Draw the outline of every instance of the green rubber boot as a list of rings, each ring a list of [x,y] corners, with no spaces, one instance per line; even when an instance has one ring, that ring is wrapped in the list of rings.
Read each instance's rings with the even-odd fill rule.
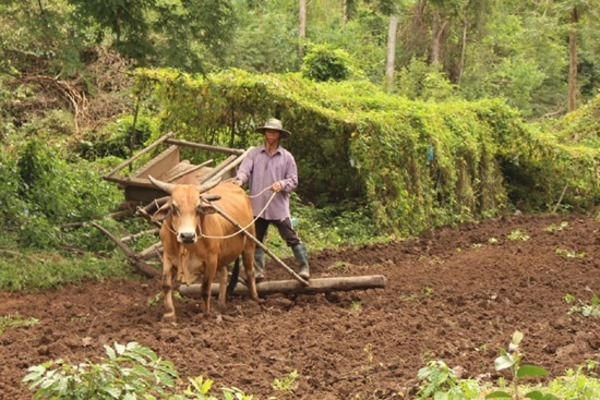
[[[299,276],[306,280],[308,280],[310,276],[310,270],[306,245],[304,243],[300,243],[293,246],[292,247],[293,252],[295,257],[298,261],[300,266],[300,269],[298,273]]]
[[[257,247],[255,250],[254,256],[255,282],[261,282],[265,280],[265,271],[264,273],[265,268],[264,251],[262,248]]]

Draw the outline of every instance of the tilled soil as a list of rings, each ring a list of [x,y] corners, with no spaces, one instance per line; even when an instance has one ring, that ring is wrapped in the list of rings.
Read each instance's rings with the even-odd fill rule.
[[[215,387],[238,387],[258,398],[320,399],[325,400],[414,398],[418,388],[417,371],[431,360],[442,360],[465,376],[493,380],[502,375],[495,371],[493,362],[502,347],[506,349],[515,329],[525,333],[521,347],[527,363],[545,367],[553,378],[590,360],[600,360],[600,318],[585,317],[580,313],[568,313],[571,307],[582,302],[589,304],[594,294],[600,295],[600,222],[580,215],[556,216],[543,215],[502,218],[438,229],[404,241],[310,254],[312,277],[383,275],[387,278],[387,288],[311,295],[274,294],[265,297],[261,306],[242,296],[233,296],[223,314],[215,310],[210,317],[201,317],[197,299],[177,299],[178,325],[161,322],[163,305],[154,301],[160,291],[160,279],[134,281],[106,280],[39,293],[0,293],[0,316],[16,315],[40,320],[35,326],[8,328],[0,336],[0,399],[30,399],[33,395],[21,382],[28,367],[59,357],[73,364],[87,360],[98,362],[106,355],[103,345],[136,341],[174,363],[182,378],[201,376],[215,380]],[[287,394],[273,389],[272,383],[296,370],[299,375]],[[276,265],[270,264],[271,277],[279,277]],[[565,300],[567,293],[577,300],[569,305]]]

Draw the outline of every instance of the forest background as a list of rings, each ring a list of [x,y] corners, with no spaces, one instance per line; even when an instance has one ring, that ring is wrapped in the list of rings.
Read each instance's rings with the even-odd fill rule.
[[[13,290],[54,285],[83,278],[127,275],[123,260],[110,241],[85,221],[100,220],[103,226],[125,234],[140,229],[146,221],[108,219],[123,199],[116,186],[102,180],[102,175],[168,131],[191,141],[242,148],[261,142],[252,130],[270,116],[279,117],[294,134],[285,144],[298,159],[301,186],[293,200],[298,229],[313,248],[394,239],[446,224],[518,212],[584,212],[597,216],[600,197],[600,3],[590,0],[531,1],[439,0],[302,0],[298,1],[222,0],[189,1],[167,0],[65,0],[25,2],[8,0],[0,4],[0,141],[0,288]],[[139,239],[135,246],[146,247],[153,238]]]

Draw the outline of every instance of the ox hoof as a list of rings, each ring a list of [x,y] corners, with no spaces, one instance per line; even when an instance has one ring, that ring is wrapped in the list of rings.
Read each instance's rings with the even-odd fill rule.
[[[162,320],[164,322],[175,324],[178,322],[174,313],[170,313],[168,314],[163,315]]]

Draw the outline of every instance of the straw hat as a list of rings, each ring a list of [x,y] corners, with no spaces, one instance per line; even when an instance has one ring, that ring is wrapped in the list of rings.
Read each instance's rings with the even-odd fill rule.
[[[266,130],[275,130],[280,131],[280,137],[283,138],[289,137],[292,133],[284,129],[281,121],[277,119],[273,118],[271,118],[262,126],[257,128],[256,131],[264,134]]]

